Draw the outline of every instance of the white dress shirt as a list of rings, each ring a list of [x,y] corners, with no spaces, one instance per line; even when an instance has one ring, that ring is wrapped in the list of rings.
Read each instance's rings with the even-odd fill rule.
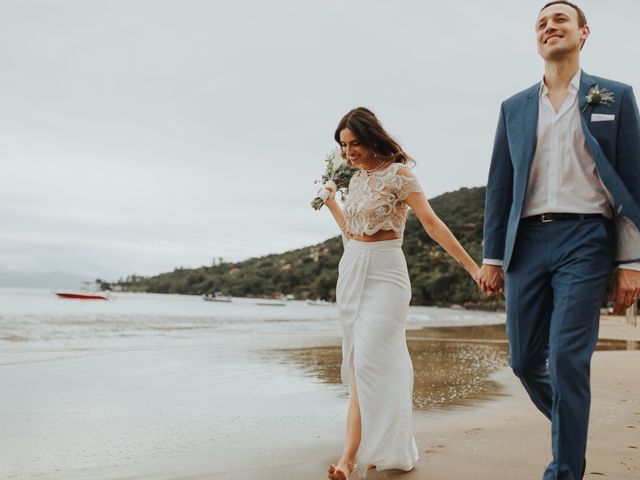
[[[571,80],[567,97],[557,113],[552,105],[545,82],[541,82],[538,107],[537,140],[534,156],[531,164],[526,196],[524,202],[521,218],[548,212],[599,214],[611,218],[613,199],[600,180],[595,163],[587,148],[582,126],[578,103],[578,95],[581,71],[579,70]]]
[[[549,98],[548,89],[543,80],[540,85],[538,108],[537,139],[535,151],[531,166],[521,218],[550,212],[600,214],[612,219],[613,198],[600,179],[595,163],[588,150],[581,123],[578,98],[581,72],[579,69],[570,82],[568,95],[557,113]],[[620,268],[640,270],[640,262],[619,265]],[[492,259],[483,259],[484,264],[502,265],[502,260]]]

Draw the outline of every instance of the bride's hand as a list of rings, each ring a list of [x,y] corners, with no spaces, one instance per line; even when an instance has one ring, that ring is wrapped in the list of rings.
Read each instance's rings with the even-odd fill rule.
[[[327,199],[326,199],[324,203],[328,206],[332,204],[335,204],[335,197],[337,189],[335,184],[333,181],[329,181],[323,185],[322,189],[325,189],[328,193]]]
[[[481,288],[480,281],[480,268],[476,266],[476,268],[472,271],[471,276],[473,280],[479,288]]]

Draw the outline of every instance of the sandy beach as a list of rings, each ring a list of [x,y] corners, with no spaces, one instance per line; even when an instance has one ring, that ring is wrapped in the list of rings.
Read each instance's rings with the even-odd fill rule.
[[[455,479],[461,480],[502,478],[517,479],[539,479],[550,459],[550,428],[548,422],[532,405],[520,383],[508,368],[493,376],[506,390],[498,401],[486,402],[474,408],[419,416],[417,420],[417,440],[422,447],[423,455],[417,470],[404,478]],[[603,476],[618,480],[639,478],[640,473],[640,361],[640,351],[599,351],[593,356],[592,391],[593,396],[586,477],[598,478]],[[607,317],[602,319],[600,339],[640,340],[640,329],[628,326],[619,318]]]
[[[486,402],[474,408],[417,416],[417,440],[422,448],[423,455],[416,471],[403,477],[409,479],[456,479],[461,480],[502,478],[509,479],[539,479],[550,458],[550,428],[545,418],[533,407],[515,376],[507,368],[493,377],[506,388],[505,395],[496,401]],[[586,478],[640,479],[640,351],[631,351],[598,351],[594,356],[592,366],[592,405]],[[627,326],[621,318],[606,317],[602,319],[600,337],[608,339],[640,340],[640,328]]]
[[[546,419],[534,408],[517,379],[508,368],[502,368],[491,376],[502,388],[498,398],[477,402],[472,406],[460,406],[415,413],[415,433],[421,456],[418,466],[411,472],[369,472],[368,479],[445,480],[540,479],[550,459],[550,427]],[[630,480],[640,478],[640,357],[640,349],[621,351],[598,351],[594,356],[592,367],[592,405],[586,478],[608,478],[618,480]],[[327,463],[334,461],[341,448],[340,438],[331,440],[303,457],[283,463],[275,462],[272,466],[245,469],[220,475],[197,476],[192,479],[277,479],[281,478],[312,479],[326,478],[324,472]],[[640,328],[629,326],[620,317],[602,317],[600,339],[640,341]]]
[[[334,308],[314,307],[295,301],[279,309],[258,306],[252,299],[239,299],[230,304],[213,305],[191,296],[123,294],[112,302],[96,304],[67,303],[42,290],[0,290],[0,426],[0,479],[86,480],[137,479],[162,480],[194,479],[324,479],[327,464],[336,460],[342,448],[348,391],[338,380],[340,328]],[[408,320],[408,341],[415,369],[415,432],[422,459],[413,473],[371,472],[368,478],[444,479],[448,480],[539,479],[549,458],[549,425],[533,407],[506,364],[503,314],[412,306]],[[622,319],[604,318],[600,338],[614,340],[603,345],[619,351],[597,351],[593,364],[593,404],[587,478],[637,479],[640,474],[640,350],[621,351],[631,339],[640,340],[640,329],[626,325]]]

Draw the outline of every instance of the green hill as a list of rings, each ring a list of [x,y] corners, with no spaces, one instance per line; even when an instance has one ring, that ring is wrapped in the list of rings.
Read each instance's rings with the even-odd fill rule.
[[[343,249],[341,238],[337,236],[318,244],[279,254],[274,254],[235,263],[222,263],[218,265],[193,269],[179,269],[151,277],[132,276],[115,284],[121,290],[140,292],[193,294],[219,292],[233,296],[272,297],[292,293],[297,299],[316,298],[335,300],[335,288],[337,277],[337,268]],[[468,274],[433,241],[427,235],[415,216],[411,212],[407,220],[403,247],[407,260],[412,286],[412,304],[445,306],[458,305],[473,308],[502,308],[502,297],[489,298],[481,294]],[[480,262],[482,254],[482,231],[485,187],[465,188],[438,196],[430,201],[433,208],[448,226],[475,260]],[[103,282],[105,288],[114,286]]]

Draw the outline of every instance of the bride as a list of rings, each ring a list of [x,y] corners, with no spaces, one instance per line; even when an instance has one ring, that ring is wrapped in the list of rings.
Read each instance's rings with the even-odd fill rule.
[[[344,383],[350,387],[351,394],[347,417],[345,446],[339,461],[328,467],[328,479],[333,480],[346,480],[356,468],[364,474],[367,468],[410,470],[417,464],[418,452],[412,429],[412,406],[413,368],[406,344],[405,321],[411,296],[411,287],[405,258],[401,249],[407,210],[410,206],[430,237],[442,246],[475,279],[480,269],[446,226],[432,210],[416,178],[406,164],[410,159],[400,146],[384,129],[374,114],[366,108],[360,107],[349,111],[341,120],[335,132],[335,139],[341,147],[342,154],[350,164],[358,169],[350,181],[348,197],[342,210],[335,199],[336,185],[329,181],[324,187],[329,191],[326,205],[341,229],[345,250],[340,262],[336,294],[343,334],[341,377]]]

